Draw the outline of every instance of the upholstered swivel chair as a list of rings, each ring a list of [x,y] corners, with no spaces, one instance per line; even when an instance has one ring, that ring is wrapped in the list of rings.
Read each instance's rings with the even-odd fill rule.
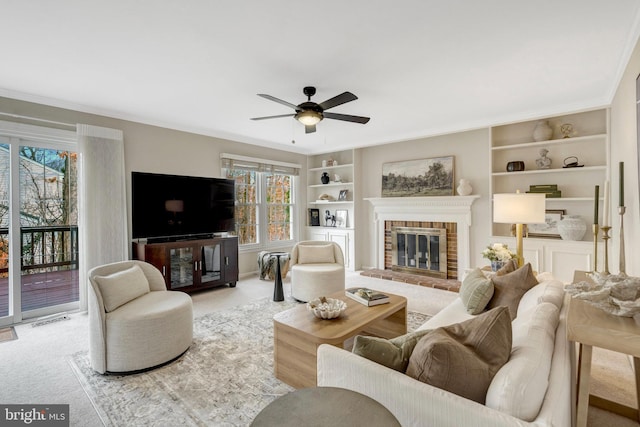
[[[345,289],[345,273],[343,252],[338,244],[328,241],[301,241],[293,247],[290,260],[291,282],[291,291],[293,298],[300,301],[307,302],[320,296],[325,296]]]
[[[191,297],[185,293],[177,291],[167,291],[164,279],[159,270],[152,265],[141,261],[123,261],[96,267],[89,271],[89,291],[90,359],[91,367],[99,373],[137,371],[160,365],[177,357],[186,351],[191,344],[193,335],[193,311]]]

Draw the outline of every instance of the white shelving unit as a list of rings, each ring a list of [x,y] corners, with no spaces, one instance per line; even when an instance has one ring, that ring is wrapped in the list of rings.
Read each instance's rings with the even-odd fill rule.
[[[311,226],[307,221],[307,238],[311,240],[322,240],[333,241],[341,245],[345,258],[345,266],[352,271],[355,267],[354,253],[355,249],[355,231],[356,209],[355,196],[357,191],[354,181],[356,171],[354,161],[355,154],[354,150],[347,150],[308,157],[307,180],[307,208],[312,209],[318,209],[320,217],[320,226]],[[345,226],[339,227],[327,226],[324,218],[327,210],[334,216],[337,210],[347,210],[347,221]],[[326,172],[330,178],[329,184],[322,184],[321,175]],[[322,166],[323,161],[329,161],[334,160],[338,165],[328,166]],[[340,199],[340,193],[346,191],[344,199]],[[323,195],[328,195],[329,199],[323,200]],[[336,182],[336,175],[340,177]]]
[[[524,238],[525,259],[530,260],[537,271],[550,271],[562,280],[570,280],[567,269],[590,269],[593,253],[593,236],[591,230],[594,207],[594,186],[600,185],[599,212],[602,219],[604,188],[604,183],[609,175],[610,162],[609,133],[609,109],[594,110],[545,118],[554,131],[551,139],[546,141],[533,141],[533,131],[539,120],[514,123],[491,128],[491,194],[529,191],[530,185],[545,185],[556,184],[562,193],[562,198],[546,198],[546,207],[550,210],[564,210],[566,215],[579,215],[587,225],[587,231],[581,242],[539,238]],[[491,242],[516,242],[511,237],[511,227],[507,224],[493,223]],[[552,162],[550,169],[537,169],[536,162],[541,149],[547,149]],[[507,162],[524,161],[525,171],[507,172]],[[559,127],[568,122],[573,126],[574,132],[569,138],[564,138]],[[576,157],[580,167],[564,168],[565,159],[571,158],[566,162],[577,161],[571,157]]]

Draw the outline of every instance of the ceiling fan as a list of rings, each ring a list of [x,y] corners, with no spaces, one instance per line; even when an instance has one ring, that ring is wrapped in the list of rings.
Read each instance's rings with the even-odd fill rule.
[[[316,124],[320,122],[324,118],[366,124],[371,118],[366,117],[326,112],[327,110],[348,102],[358,99],[355,95],[350,92],[345,92],[327,100],[319,104],[312,102],[310,98],[317,92],[315,87],[308,86],[303,89],[304,95],[308,96],[308,100],[298,105],[293,104],[266,94],[257,94],[261,97],[285,105],[294,109],[296,113],[271,116],[251,118],[251,120],[260,120],[287,117],[293,117],[300,122],[305,125],[305,133],[312,133],[316,131]]]

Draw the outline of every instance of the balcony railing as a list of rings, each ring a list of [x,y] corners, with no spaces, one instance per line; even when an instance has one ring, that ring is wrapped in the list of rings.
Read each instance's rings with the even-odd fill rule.
[[[61,226],[22,227],[20,236],[21,254],[22,310],[26,311],[44,307],[77,301],[79,297],[78,280],[78,227],[74,225]],[[0,241],[2,245],[0,264],[0,316],[6,316],[8,312],[8,273],[9,269],[8,248],[9,232],[7,228],[0,228]]]

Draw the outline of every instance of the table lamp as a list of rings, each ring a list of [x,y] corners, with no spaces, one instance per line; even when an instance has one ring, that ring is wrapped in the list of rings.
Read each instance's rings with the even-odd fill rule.
[[[499,223],[516,224],[516,249],[518,265],[520,267],[524,264],[523,249],[523,224],[534,223],[545,223],[545,199],[546,195],[543,193],[516,193],[494,194],[493,199],[494,204],[493,219],[494,223]]]

